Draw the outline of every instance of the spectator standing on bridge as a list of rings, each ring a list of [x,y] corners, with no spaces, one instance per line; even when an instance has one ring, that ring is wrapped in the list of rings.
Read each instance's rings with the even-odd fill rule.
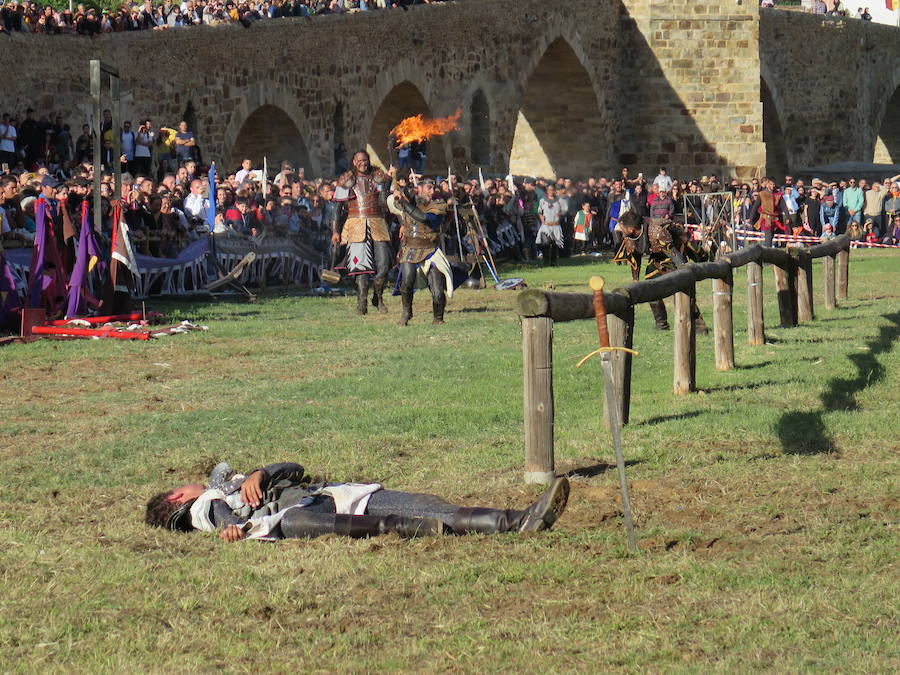
[[[2,117],[2,124],[0,124],[0,163],[7,164],[10,169],[16,166],[18,159],[16,152],[17,134],[16,126],[8,113],[4,113]]]
[[[188,125],[186,121],[180,121],[178,131],[175,135],[174,141],[177,161],[182,165],[188,161],[194,158],[197,145],[195,135],[188,129]]]
[[[658,186],[660,193],[667,192],[671,190],[674,182],[671,176],[670,177],[667,173],[666,167],[660,167],[658,175],[654,179],[653,184]]]

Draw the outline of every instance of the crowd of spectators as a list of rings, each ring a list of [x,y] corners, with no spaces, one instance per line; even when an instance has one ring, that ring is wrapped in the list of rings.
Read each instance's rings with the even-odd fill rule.
[[[216,235],[253,238],[294,237],[323,251],[328,246],[335,182],[333,178],[307,176],[304,168],[288,160],[272,166],[274,175],[263,176],[262,168],[245,158],[239,167],[218,167],[214,214],[199,140],[185,122],[158,128],[146,117],[136,124],[126,119],[120,129],[122,188],[119,197],[138,252],[172,258],[187,244],[209,234],[211,220]],[[574,218],[580,210],[593,215],[590,240],[579,244],[577,252],[584,253],[615,247],[615,216],[625,207],[642,216],[713,227],[719,239],[729,239],[733,231],[758,229],[761,191],[766,181],[724,180],[714,174],[680,181],[661,169],[651,181],[622,167],[620,175],[550,181],[542,179],[459,179],[457,198],[476,208],[492,242],[506,242],[510,255],[525,258],[537,253],[534,243],[542,207],[556,199],[568,250],[572,251]],[[101,127],[101,167],[94,168],[95,138],[86,124],[75,138],[61,115],[36,115],[29,108],[21,121],[6,113],[0,123],[0,217],[5,244],[26,245],[35,238],[34,202],[39,196],[61,203],[74,223],[83,199],[89,199],[95,178],[100,180],[103,209],[102,236],[110,237],[115,189],[112,176],[114,140],[111,115],[105,110]],[[849,177],[842,181],[804,180],[787,176],[769,185],[779,214],[777,229],[783,234],[827,239],[845,232],[852,238],[877,243],[900,245],[900,175],[869,183]],[[437,198],[450,199],[452,189],[445,178],[438,178]],[[400,171],[400,188],[409,188],[409,171]]]
[[[25,32],[47,34],[65,34],[94,35],[102,33],[143,30],[163,30],[189,26],[240,23],[248,28],[254,21],[288,17],[307,17],[323,14],[334,14],[392,8],[403,8],[414,5],[441,2],[445,0],[186,0],[178,3],[170,0],[160,3],[146,0],[142,3],[123,3],[116,9],[100,9],[80,3],[73,10],[61,9],[31,1],[8,0],[0,9],[0,32]]]

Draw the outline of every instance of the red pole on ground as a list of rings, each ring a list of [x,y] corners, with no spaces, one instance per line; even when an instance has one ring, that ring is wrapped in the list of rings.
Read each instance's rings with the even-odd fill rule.
[[[151,336],[148,332],[125,331],[117,329],[92,329],[51,326],[35,326],[32,330],[32,334],[45,335],[51,335],[71,337],[90,337],[111,338],[129,340],[149,340]]]

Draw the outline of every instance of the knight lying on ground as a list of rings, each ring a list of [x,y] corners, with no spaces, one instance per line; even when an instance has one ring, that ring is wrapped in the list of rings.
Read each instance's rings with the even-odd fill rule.
[[[460,507],[433,495],[386,490],[379,484],[335,483],[311,483],[302,466],[294,463],[276,463],[244,474],[235,474],[224,461],[213,469],[208,487],[198,484],[188,484],[154,496],[147,504],[145,520],[149,525],[176,531],[219,531],[221,539],[232,542],[247,538],[269,540],[288,538],[309,538],[331,533],[356,538],[370,537],[393,532],[403,537],[449,534],[522,532],[548,530],[565,510],[570,487],[566,478],[558,478],[540,498],[523,510],[506,510],[478,507]]]

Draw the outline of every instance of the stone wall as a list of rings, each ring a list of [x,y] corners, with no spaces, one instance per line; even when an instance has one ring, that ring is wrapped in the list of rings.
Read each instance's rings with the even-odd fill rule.
[[[762,11],[760,25],[761,77],[771,95],[765,114],[775,136],[767,140],[773,155],[778,149],[793,172],[808,167],[848,161],[872,162],[879,134],[885,133],[891,145],[893,156],[884,149],[878,160],[900,163],[900,139],[896,138],[900,119],[900,29],[853,19],[842,20],[792,12]]]
[[[106,35],[92,40],[69,36],[15,35],[0,41],[0,57],[4,66],[4,110],[62,111],[75,128],[90,114],[88,59],[99,57],[121,70],[124,118],[150,117],[157,123],[175,124],[191,105],[204,157],[233,167],[254,148],[272,162],[288,156],[306,165],[308,174],[331,173],[336,138],[351,148],[369,147],[379,161],[387,162],[387,130],[402,117],[419,112],[442,117],[461,109],[461,129],[429,145],[429,168],[442,172],[449,163],[460,171],[475,170],[475,158],[488,172],[578,176],[615,171],[622,165],[650,174],[661,164],[680,175],[714,172],[748,174],[760,172],[765,162],[760,77],[768,76],[793,162],[813,157],[821,149],[802,147],[821,138],[797,133],[805,104],[791,73],[803,73],[803,49],[819,40],[812,63],[848,63],[848,46],[866,26],[839,29],[803,15],[765,12],[761,20],[755,2],[670,0],[464,0],[397,11],[259,22],[248,29],[236,26]],[[845,74],[831,87],[849,96],[841,118],[829,119],[829,108],[818,110],[814,121],[824,129],[880,118],[869,96],[876,87],[856,86]],[[874,141],[873,132],[862,130],[825,144],[825,151],[854,152]],[[897,29],[869,26],[893,32],[874,36],[879,64],[892,51],[883,45]]]

